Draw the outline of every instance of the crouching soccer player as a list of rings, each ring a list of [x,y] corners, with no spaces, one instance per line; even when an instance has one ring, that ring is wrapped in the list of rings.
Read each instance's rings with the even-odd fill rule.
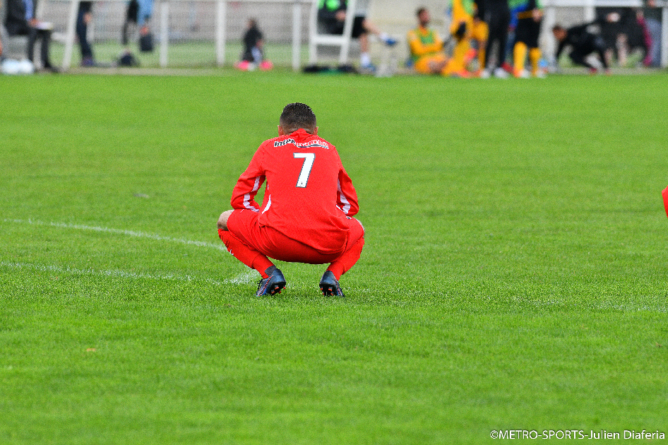
[[[340,277],[355,264],[360,257],[364,242],[364,228],[358,220],[351,217],[359,211],[356,193],[351,180],[343,167],[335,147],[317,135],[316,117],[309,106],[298,102],[285,106],[280,118],[277,138],[270,139],[261,144],[246,170],[240,177],[233,191],[231,202],[233,209],[222,213],[218,221],[218,231],[229,252],[244,264],[258,271],[262,275],[256,296],[279,293],[287,283],[281,271],[275,267],[268,257],[283,261],[316,264],[331,263],[319,283],[324,296],[344,296],[339,283]],[[255,203],[254,198],[265,179],[267,183],[262,206]]]
[[[568,45],[572,46],[572,52],[568,55],[575,64],[587,67],[591,74],[595,74],[598,70],[586,60],[587,56],[593,53],[597,53],[602,64],[607,74],[611,74],[605,56],[605,43],[602,38],[587,31],[587,27],[591,25],[600,23],[600,21],[594,22],[580,25],[565,29],[561,26],[557,24],[552,29],[554,36],[559,43],[557,51],[555,55],[555,61],[558,65],[559,58],[562,52]]]

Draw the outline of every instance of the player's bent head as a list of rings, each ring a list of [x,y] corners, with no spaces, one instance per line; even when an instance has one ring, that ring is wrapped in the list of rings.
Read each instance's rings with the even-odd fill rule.
[[[308,105],[301,103],[292,103],[285,106],[279,120],[279,127],[282,128],[284,134],[289,134],[300,129],[303,129],[309,133],[315,134],[317,126],[316,116]]]

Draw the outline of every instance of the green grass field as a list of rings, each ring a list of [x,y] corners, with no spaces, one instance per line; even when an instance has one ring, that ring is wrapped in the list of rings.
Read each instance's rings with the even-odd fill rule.
[[[668,224],[660,193],[668,183],[667,87],[664,75],[617,77],[554,77],[541,81],[489,81],[424,78],[310,77],[277,72],[195,77],[40,76],[0,79],[0,379],[0,444],[491,444],[490,431],[507,429],[608,431],[643,430],[668,432]],[[274,136],[281,107],[295,100],[311,104],[319,119],[320,135],[336,145],[358,192],[367,243],[358,265],[342,278],[346,299],[324,298],[316,287],[324,267],[281,263],[289,288],[271,299],[253,297],[257,277],[223,250],[214,226],[219,213],[229,208],[231,189],[261,141]]]

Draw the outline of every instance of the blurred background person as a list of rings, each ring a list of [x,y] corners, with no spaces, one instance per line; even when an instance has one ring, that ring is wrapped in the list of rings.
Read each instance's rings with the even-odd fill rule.
[[[241,61],[234,66],[243,71],[253,70],[257,67],[263,70],[269,70],[273,68],[273,64],[269,61],[264,59],[264,42],[263,33],[260,31],[256,20],[251,18],[248,21],[247,29],[243,37],[244,50],[241,56]]]
[[[411,62],[414,68],[418,73],[425,74],[438,74],[446,76],[452,74],[452,66],[444,52],[444,43],[436,30],[429,28],[430,18],[430,13],[426,8],[422,7],[416,11],[418,22],[418,27],[408,33],[407,38],[409,45],[411,56]]]
[[[486,52],[489,32],[488,24],[483,17],[485,13],[486,0],[474,0],[473,31],[471,37],[472,42],[475,43],[475,52],[469,51],[469,63],[477,54],[478,68],[475,76],[479,76],[483,69],[484,70],[487,51]]]
[[[3,54],[2,37],[2,33],[0,33],[0,62],[2,62],[3,58]],[[3,4],[3,2],[0,2],[0,17],[4,17]]]
[[[131,0],[127,5],[124,23],[122,29],[122,37],[121,41],[123,46],[127,46],[129,41],[129,34],[134,31],[137,25],[138,19],[138,13],[139,5],[137,0]]]
[[[86,67],[94,66],[95,65],[92,48],[87,37],[88,26],[92,19],[92,2],[88,1],[79,2],[79,7],[76,26],[76,32],[79,42],[81,54],[81,66]]]
[[[542,7],[540,0],[525,0],[516,7],[517,15],[517,25],[515,29],[515,42],[513,50],[513,76],[520,78],[524,78],[529,77],[529,73],[525,69],[526,57],[528,52],[531,68],[531,76],[540,77],[544,75],[539,69],[539,64],[541,53],[538,43],[543,14]]]
[[[510,25],[511,15],[508,0],[480,0],[484,5],[483,11],[481,19],[488,25],[488,36],[483,65],[482,68],[481,77],[486,78],[493,74],[496,78],[507,78],[508,74],[502,67],[506,59],[506,52],[508,36],[508,30]],[[495,68],[491,65],[490,60],[495,44],[497,49],[495,61]]]
[[[375,67],[372,63],[369,53],[369,46],[368,33],[376,35],[385,45],[394,46],[397,41],[379,29],[363,15],[356,15],[353,22],[352,39],[359,39],[361,52],[360,57],[360,64],[362,69],[371,72],[375,72]],[[348,13],[347,8],[347,0],[319,0],[318,19],[319,24],[325,28],[326,33],[336,35],[343,35],[345,20]]]
[[[473,0],[451,0],[450,9],[451,20],[450,31],[451,35],[455,40],[455,46],[453,52],[451,70],[457,75],[461,77],[470,77],[468,66],[469,62],[473,56],[471,52],[471,40],[475,40],[478,45],[478,57],[480,69],[484,67],[485,51],[488,30],[485,22],[481,20],[478,14],[478,7]]]
[[[142,37],[150,35],[149,23],[153,10],[153,0],[131,0],[127,5],[125,19],[122,29],[122,43],[125,47],[129,44],[130,34],[133,33],[135,28],[139,28],[140,37]]]
[[[661,22],[662,18],[662,9],[657,7],[656,0],[646,0],[645,7],[643,12],[647,28],[651,39],[648,56],[648,66],[655,67],[659,67],[661,58],[662,26]]]
[[[616,8],[603,7],[596,9],[598,20],[592,23],[600,26],[600,35],[606,45],[606,60],[609,65],[614,57],[619,66],[626,66],[629,62],[629,56],[633,53],[641,53],[639,58],[633,57],[631,61],[642,61],[647,62],[646,58],[650,51],[651,41],[642,10],[637,8],[622,7]],[[609,19],[615,17],[614,21]]]
[[[32,0],[7,0],[7,9],[5,23],[5,28],[10,36],[19,35],[28,36],[28,41],[27,58],[33,63],[34,45],[39,38],[41,45],[40,55],[43,69],[53,72],[59,71],[50,63],[49,52],[52,24],[47,22],[40,22],[34,16],[36,5]]]
[[[591,64],[585,59],[591,54],[596,53],[599,57],[600,61],[607,73],[609,72],[605,54],[606,46],[602,37],[591,33],[586,29],[595,22],[574,26],[567,29],[558,24],[552,28],[553,35],[559,44],[555,56],[555,61],[558,65],[559,57],[566,46],[571,46],[572,50],[569,55],[570,59],[577,65],[583,66],[588,68],[591,74],[595,74],[598,69]]]

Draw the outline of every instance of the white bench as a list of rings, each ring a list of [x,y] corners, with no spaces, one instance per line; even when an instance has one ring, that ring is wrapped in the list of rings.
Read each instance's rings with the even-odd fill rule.
[[[353,27],[355,16],[356,0],[348,0],[346,18],[344,24],[344,29],[342,35],[323,34],[319,32],[318,17],[318,1],[316,0],[311,5],[309,41],[309,64],[315,64],[318,60],[318,46],[331,46],[340,48],[339,59],[339,64],[346,64],[348,60]]]

